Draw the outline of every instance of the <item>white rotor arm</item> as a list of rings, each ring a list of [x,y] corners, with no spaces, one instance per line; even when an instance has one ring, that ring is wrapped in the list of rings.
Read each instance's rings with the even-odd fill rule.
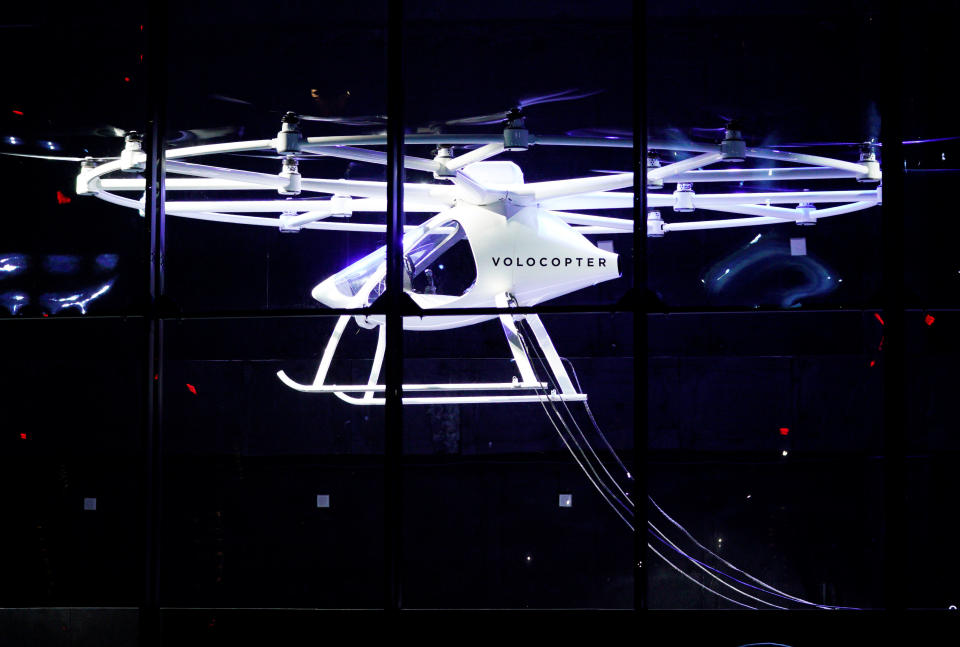
[[[786,152],[773,149],[773,150],[753,148],[746,148],[746,156],[781,161],[786,161],[817,166],[825,166],[841,170],[846,170],[859,175],[866,175],[870,169],[863,165],[825,157],[800,153]]]
[[[634,178],[633,173],[611,175],[514,185],[508,186],[508,197],[512,199],[519,204],[534,204],[551,199],[624,188],[632,186]]]
[[[388,161],[386,152],[346,146],[326,146],[304,145],[302,150],[326,156],[385,165]],[[411,169],[432,172],[440,171],[441,165],[436,161],[404,154],[403,161],[405,167]]]
[[[861,202],[861,201],[880,202],[878,189],[838,191],[771,192],[764,193],[694,194],[693,199],[694,208],[710,208],[733,204],[779,204]],[[653,194],[661,197],[665,194]]]
[[[288,180],[280,176],[183,162],[167,162],[167,170],[176,173],[227,181],[240,181],[247,182],[260,188],[267,187],[280,188],[288,185]],[[386,199],[386,182],[304,178],[300,181],[302,189],[306,191],[371,198]],[[452,196],[447,185],[404,184],[404,193],[412,198],[412,203],[436,202],[440,208],[452,205]]]
[[[276,144],[275,140],[251,140],[253,141],[222,143],[168,149],[164,151],[164,155],[167,160],[174,160],[189,157],[206,155],[274,149]]]
[[[571,209],[620,209],[633,208],[634,197],[632,192],[592,192],[571,196],[548,199],[540,203],[543,208],[564,210]]]
[[[678,231],[687,231],[742,227],[747,227],[772,224],[781,224],[785,221],[783,217],[777,216],[758,216],[760,217],[723,219],[704,221],[669,223],[663,223],[663,232]],[[860,201],[815,211],[816,219],[854,212],[869,208],[879,203],[875,201]],[[714,209],[736,213],[748,213],[743,209],[750,209],[752,205],[728,205]],[[796,210],[788,210],[793,212],[796,218]]]
[[[582,225],[594,227],[601,227],[622,233],[632,232],[634,228],[633,220],[627,219],[606,217],[558,211],[551,211],[551,213],[567,223],[575,225]]]
[[[456,171],[470,164],[488,159],[498,154],[504,150],[503,141],[488,144],[447,161],[444,165],[449,171]]]
[[[608,191],[630,187],[634,182],[634,173],[623,173],[602,176],[516,185],[509,187],[509,197],[519,204],[533,204],[553,199],[577,196],[581,194]],[[662,177],[702,167],[717,161],[721,158],[720,153],[706,153],[648,172],[648,178]],[[565,209],[570,207],[564,203]]]
[[[273,200],[221,201],[167,201],[164,206],[168,212],[174,211],[184,213],[211,211],[233,213],[285,213],[301,211],[324,211],[330,209],[330,200],[318,199],[316,200]],[[386,200],[377,198],[350,199],[349,205],[352,212],[386,212]],[[404,212],[424,212],[433,213],[446,207],[445,203],[437,201],[418,202],[414,201],[404,201]]]
[[[647,171],[647,177],[648,181],[662,179],[671,175],[700,168],[708,165],[720,160],[722,157],[719,152],[707,152],[688,159],[676,162],[657,168],[652,169]]]
[[[828,167],[785,167],[787,168],[729,169],[701,170],[689,171],[663,177],[663,181],[669,183],[739,182],[774,181],[819,179],[842,179],[859,177],[860,173],[850,170],[845,170]]]
[[[798,212],[792,208],[777,207],[764,205],[744,204],[724,204],[709,208],[707,210],[763,217],[771,217],[779,219],[782,222],[791,222],[797,219]]]

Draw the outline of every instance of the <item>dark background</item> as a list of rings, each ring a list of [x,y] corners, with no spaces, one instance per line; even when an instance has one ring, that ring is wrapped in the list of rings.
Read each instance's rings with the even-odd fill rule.
[[[649,316],[649,463],[641,469],[653,497],[704,542],[723,536],[723,556],[775,586],[818,603],[879,608],[884,580],[882,324],[874,315],[882,289],[880,207],[803,228],[788,226],[672,234],[649,241],[649,287],[657,313]],[[168,607],[377,608],[383,598],[383,437],[396,427],[381,412],[287,390],[273,376],[278,369],[305,380],[315,368],[335,318],[270,319],[270,309],[321,310],[308,294],[314,284],[383,243],[378,235],[306,231],[296,234],[169,218],[167,237],[167,294],[178,312],[262,311],[263,318],[168,321],[165,326],[164,445],[161,604]],[[141,596],[141,434],[145,398],[144,221],[131,211],[73,194],[76,163],[1,158],[6,212],[0,222],[0,255],[26,257],[26,269],[0,277],[0,295],[26,294],[31,303],[13,313],[0,302],[0,376],[3,410],[0,467],[9,504],[2,540],[0,607],[136,607]],[[871,110],[884,84],[876,3],[649,3],[646,34],[633,34],[631,3],[485,3],[481,9],[450,3],[408,2],[405,34],[407,131],[441,120],[504,109],[522,97],[574,87],[605,90],[589,98],[528,109],[530,132],[556,134],[587,128],[631,129],[636,83],[646,83],[649,135],[691,137],[736,116],[750,142],[859,141],[876,133]],[[409,608],[632,608],[631,534],[589,486],[539,411],[519,407],[408,407],[404,412],[404,587]],[[168,133],[175,140],[190,129],[234,126],[237,140],[273,137],[283,110],[386,114],[385,3],[318,7],[311,3],[169,4]],[[912,172],[953,168],[957,142],[907,146],[907,225],[909,511],[908,606],[939,609],[958,604],[950,522],[956,471],[957,266],[949,171]],[[116,154],[121,141],[90,134],[106,125],[144,129],[147,86],[142,8],[127,4],[74,14],[3,9],[0,151],[45,154]],[[634,354],[631,315],[559,314],[543,317],[561,355],[572,360],[600,425],[624,457],[632,451]],[[952,102],[943,97],[957,59],[951,39],[958,6],[919,2],[903,11],[905,137],[915,139],[956,135]],[[463,381],[510,374],[507,349],[496,322],[445,333],[406,333],[405,380]],[[539,148],[510,155],[531,182],[629,168],[630,151]],[[650,569],[649,607],[712,609],[728,606],[656,561]],[[346,379],[365,379],[374,342],[372,333],[350,327],[335,369]],[[610,308],[634,286],[629,268],[623,277],[553,303]],[[379,167],[323,159],[303,171],[321,176],[384,179]],[[90,291],[110,280],[112,288],[81,313],[45,307],[44,296]],[[279,160],[220,156],[209,163],[276,172]],[[731,263],[741,268],[719,292],[704,289],[711,276]],[[647,44],[647,70],[631,69],[635,37]],[[625,235],[614,242],[626,268],[633,264],[632,241]],[[789,256],[789,237],[806,237],[808,257]],[[74,269],[57,271],[50,256],[71,256]],[[836,147],[821,153],[853,159],[857,149]],[[558,493],[573,493],[572,509],[557,508]],[[331,494],[330,509],[315,508],[315,494]],[[117,255],[113,269],[95,263],[102,254]],[[308,134],[343,132],[317,123]],[[83,498],[94,496],[98,510],[83,511]]]

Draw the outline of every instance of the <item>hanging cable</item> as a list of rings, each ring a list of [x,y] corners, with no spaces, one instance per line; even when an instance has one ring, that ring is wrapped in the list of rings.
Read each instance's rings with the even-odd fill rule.
[[[652,530],[651,534],[659,540],[674,549],[674,551],[687,559],[708,575],[722,584],[743,596],[770,607],[781,610],[788,610],[787,607],[780,606],[759,598],[739,589],[731,584],[725,581],[712,572],[705,565],[686,553],[672,542],[658,529],[651,523],[647,524]],[[741,584],[750,585],[741,582]]]
[[[570,418],[571,422],[576,429],[580,436],[600,467],[606,474],[610,481],[629,504],[632,510],[634,504],[629,495],[619,484],[606,467],[604,463],[597,454],[592,445],[576,421],[575,417],[564,400],[560,400]],[[553,378],[553,375],[539,355],[528,353],[528,356],[532,356],[539,364],[547,378],[549,382],[550,387],[557,391],[558,386]],[[520,323],[526,324],[529,329],[529,325],[524,321],[519,322]],[[555,404],[553,405],[555,410],[559,414]],[[518,331],[521,326],[518,326]]]
[[[633,476],[612,446],[596,421],[589,406],[588,402],[584,399],[583,404],[587,414],[595,430],[626,475],[628,479],[633,480]],[[578,392],[583,392],[575,369],[572,363],[568,359],[560,357],[561,361],[566,363],[569,368]]]
[[[659,512],[672,524],[676,527],[689,539],[696,545],[722,563],[740,573],[754,582],[786,598],[799,603],[823,609],[856,609],[852,607],[844,607],[824,605],[817,604],[791,595],[775,588],[729,562],[715,553],[707,547],[702,544],[683,526],[671,517],[654,501],[652,497],[648,497],[650,501]]]
[[[571,445],[570,440],[575,445],[579,446],[557,410],[554,406],[554,412],[558,417],[559,424],[564,427],[569,436],[569,440],[555,423],[546,404],[548,402],[552,402],[551,395],[543,390],[540,403],[548,419],[572,457],[591,483],[602,497],[633,532],[634,528],[632,522],[628,520],[614,502],[614,499],[632,519],[633,511],[631,507],[621,502],[601,480],[592,466],[588,469]],[[521,331],[518,329],[517,334],[522,350],[529,357],[528,347]],[[588,457],[580,449],[583,459],[589,463]],[[537,388],[535,392],[541,396],[541,389]]]
[[[728,597],[698,581],[678,567],[648,543],[650,550],[680,574],[691,581],[695,584],[719,597],[744,608],[753,610],[757,610],[756,607],[751,606]]]

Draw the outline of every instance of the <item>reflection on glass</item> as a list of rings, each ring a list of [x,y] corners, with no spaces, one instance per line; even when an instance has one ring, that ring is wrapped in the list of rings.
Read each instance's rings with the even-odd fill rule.
[[[17,314],[19,310],[25,306],[29,305],[30,300],[28,295],[20,292],[5,292],[0,297],[0,305],[2,305],[12,314]]]
[[[23,272],[27,267],[28,263],[28,259],[27,255],[21,254],[8,254],[0,257],[0,279]]]
[[[785,240],[783,236],[758,233],[750,242],[710,266],[700,280],[709,298],[721,303],[748,306],[776,306],[784,308],[800,307],[809,299],[830,293],[844,281],[813,255],[795,253],[798,246],[794,240]]]
[[[44,305],[47,312],[52,314],[72,308],[79,310],[82,314],[86,314],[88,305],[92,302],[108,292],[113,284],[113,280],[98,287],[75,292],[69,294],[55,293],[42,294],[39,301]]]

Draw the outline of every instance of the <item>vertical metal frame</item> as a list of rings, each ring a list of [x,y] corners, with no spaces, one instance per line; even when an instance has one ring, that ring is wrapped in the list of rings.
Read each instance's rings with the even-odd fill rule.
[[[641,612],[647,609],[647,503],[648,381],[649,365],[647,357],[648,317],[649,301],[646,297],[648,280],[646,216],[647,210],[646,171],[647,130],[646,119],[646,41],[644,37],[647,26],[646,14],[647,6],[646,0],[633,0],[633,32],[634,77],[633,162],[634,169],[633,204],[634,217],[633,244],[634,278],[632,306],[633,312],[634,360],[634,422],[633,491],[636,513],[634,531],[634,609]]]
[[[385,595],[384,608],[388,611],[399,611],[402,606],[402,487],[403,483],[402,462],[402,419],[403,337],[401,312],[403,292],[402,274],[403,196],[404,169],[403,158],[404,134],[404,88],[403,39],[404,6],[402,0],[389,0],[388,5],[387,28],[388,117],[387,138],[387,202],[386,297],[385,398],[384,508],[385,512]]]
[[[148,83],[146,150],[147,157],[145,206],[147,267],[147,300],[145,308],[147,334],[145,371],[146,399],[143,443],[144,459],[144,587],[140,615],[139,632],[141,645],[161,645],[160,590],[160,539],[162,481],[163,353],[163,321],[159,306],[164,296],[165,214],[165,187],[166,65],[167,23],[166,4],[161,0],[149,0],[146,24]]]
[[[903,48],[900,13],[903,9],[901,3],[883,3],[880,10],[881,66],[884,70],[884,82],[881,95],[883,188],[884,201],[881,218],[882,258],[882,277],[881,298],[884,322],[883,390],[885,531],[884,542],[884,600],[887,611],[898,613],[906,609],[907,572],[906,507],[906,402],[907,396],[906,359],[906,330],[905,239],[906,227],[903,132]]]

